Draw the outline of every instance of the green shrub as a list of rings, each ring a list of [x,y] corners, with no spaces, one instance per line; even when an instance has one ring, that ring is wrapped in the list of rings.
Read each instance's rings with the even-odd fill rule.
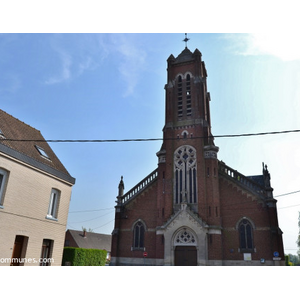
[[[285,266],[293,266],[293,262],[292,264],[290,261],[289,255],[285,255]]]
[[[64,249],[63,256],[62,265],[81,266],[104,266],[106,262],[107,251],[105,250],[93,249],[89,249],[70,247],[65,247]]]

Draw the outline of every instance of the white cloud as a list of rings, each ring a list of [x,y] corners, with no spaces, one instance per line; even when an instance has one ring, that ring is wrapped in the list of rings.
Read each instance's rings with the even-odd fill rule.
[[[226,34],[225,38],[229,39],[231,43],[230,50],[240,55],[271,55],[276,57],[284,61],[289,61],[300,60],[300,44],[296,34],[285,32],[283,33],[278,32],[274,33],[264,33],[242,34]]]
[[[145,64],[146,58],[146,51],[139,47],[131,34],[112,34],[111,38],[114,50],[120,54],[121,58],[118,69],[127,87],[123,95],[125,97],[134,94],[135,88],[138,83],[140,76],[144,71]]]
[[[67,80],[71,78],[71,73],[72,59],[70,55],[66,52],[60,49],[57,49],[61,62],[61,69],[60,74],[51,77],[47,80],[44,82],[49,85],[59,83]]]
[[[60,62],[59,65],[58,71],[55,71],[57,74],[51,76],[44,82],[50,85],[64,82],[70,80],[79,76],[87,70],[94,69],[100,64],[97,63],[98,57],[101,57],[95,49],[93,36],[86,34],[87,35],[75,34],[56,34],[51,37],[50,42],[51,48],[54,54],[58,56]]]
[[[51,76],[44,82],[49,85],[60,83],[77,77],[81,75],[86,71],[96,69],[103,63],[105,59],[111,59],[116,62],[116,66],[119,72],[121,79],[126,87],[123,93],[124,98],[134,94],[137,85],[141,75],[145,71],[146,55],[146,51],[143,46],[139,47],[139,41],[134,34],[99,34],[69,35],[60,34],[53,35],[50,44],[54,53],[58,55],[60,63],[58,71],[55,71],[57,74]]]

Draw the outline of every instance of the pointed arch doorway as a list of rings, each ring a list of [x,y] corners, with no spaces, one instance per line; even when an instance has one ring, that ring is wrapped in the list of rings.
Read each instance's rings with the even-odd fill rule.
[[[177,266],[197,266],[197,243],[196,236],[189,228],[185,227],[183,227],[175,234],[174,243],[174,265]]]

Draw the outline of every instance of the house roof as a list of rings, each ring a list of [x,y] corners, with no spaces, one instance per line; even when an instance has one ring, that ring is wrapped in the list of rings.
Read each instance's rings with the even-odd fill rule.
[[[95,233],[91,232],[86,232],[86,236],[84,238],[83,231],[72,230],[68,230],[68,231],[73,238],[79,248],[92,249],[99,249],[103,250],[103,249],[109,252],[111,251],[111,235]]]
[[[66,180],[72,184],[75,184],[75,179],[71,177],[71,176],[45,140],[40,131],[28,125],[7,113],[0,109],[0,151],[15,158],[42,170]],[[22,141],[15,141],[17,140],[24,140]]]

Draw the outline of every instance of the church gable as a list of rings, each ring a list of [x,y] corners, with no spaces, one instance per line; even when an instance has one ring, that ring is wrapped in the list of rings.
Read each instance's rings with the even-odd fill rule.
[[[169,231],[171,232],[181,227],[187,227],[194,228],[196,231],[200,229],[207,232],[208,226],[203,220],[190,210],[187,204],[181,204],[181,210],[178,211],[173,215],[171,217],[164,225],[160,226],[157,230],[157,234],[161,234]]]

